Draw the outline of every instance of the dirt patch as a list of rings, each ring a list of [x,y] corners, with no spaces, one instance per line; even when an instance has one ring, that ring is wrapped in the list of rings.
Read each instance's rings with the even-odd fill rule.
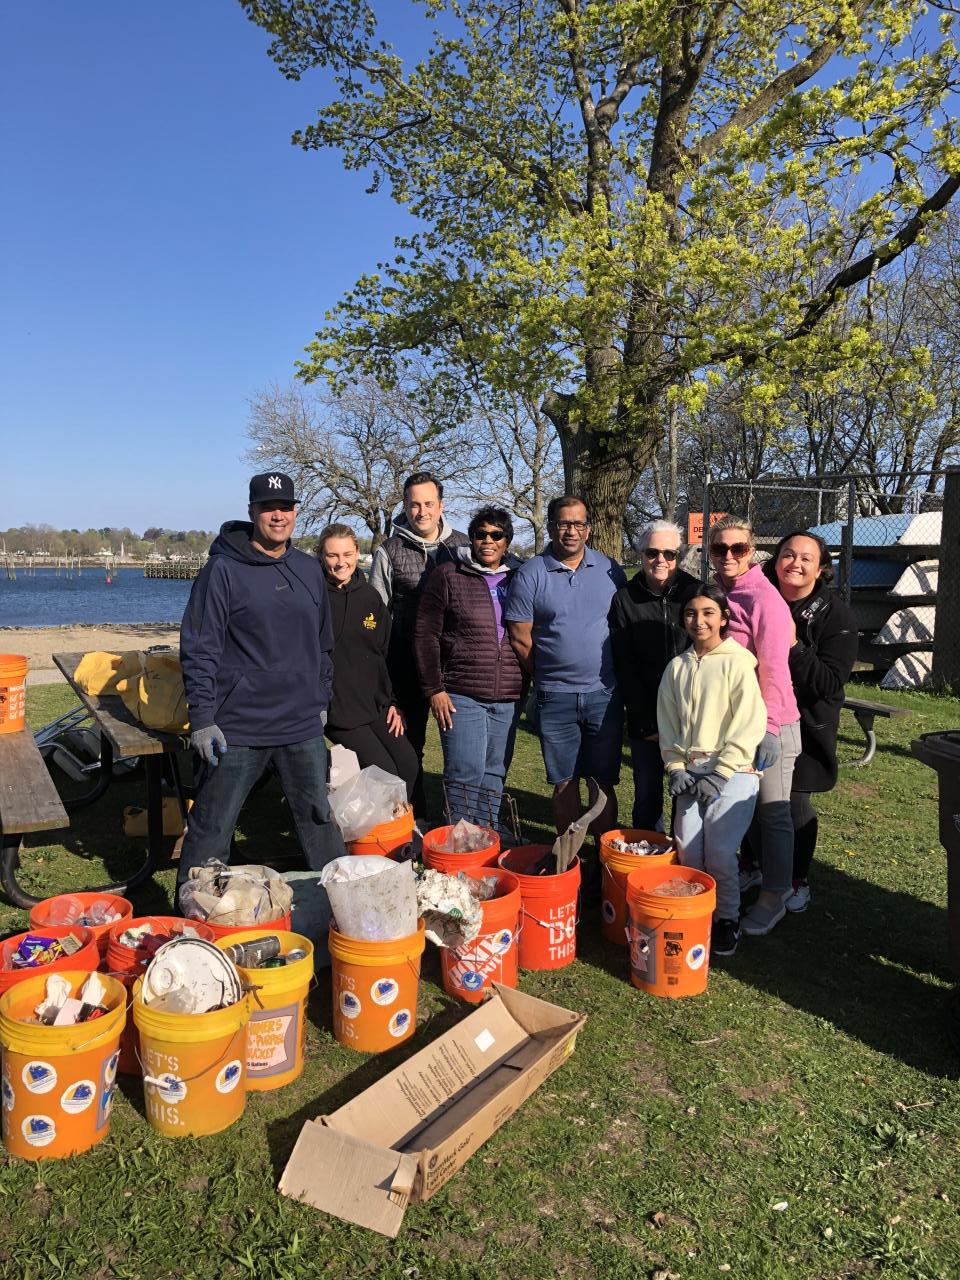
[[[875,798],[879,793],[879,789],[876,785],[872,785],[868,783],[849,780],[845,780],[844,791],[846,795],[864,799]]]
[[[766,1101],[786,1091],[790,1086],[790,1081],[781,1079],[773,1080],[750,1086],[731,1085],[733,1091],[742,1101],[757,1102]]]
[[[636,1058],[626,1065],[628,1070],[649,1093],[679,1105],[683,1100],[665,1073],[661,1070],[654,1046],[640,1041],[635,1048]]]

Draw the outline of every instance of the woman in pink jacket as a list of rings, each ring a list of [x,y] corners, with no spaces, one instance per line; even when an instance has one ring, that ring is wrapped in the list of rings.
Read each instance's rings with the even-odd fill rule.
[[[761,771],[756,826],[762,870],[762,887],[758,899],[740,923],[744,933],[760,937],[771,931],[786,913],[785,902],[792,892],[793,836],[790,801],[794,763],[801,750],[799,716],[789,665],[789,650],[797,641],[792,616],[785,600],[754,561],[755,548],[751,523],[744,518],[727,514],[710,529],[709,552],[717,577],[727,594],[730,616],[728,635],[754,654],[758,663],[757,674],[767,711],[767,730],[757,752],[756,767]],[[758,882],[761,873],[754,871],[740,878],[742,890]]]

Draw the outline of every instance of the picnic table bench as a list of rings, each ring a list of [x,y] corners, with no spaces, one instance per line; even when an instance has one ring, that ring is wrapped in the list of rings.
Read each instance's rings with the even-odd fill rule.
[[[864,734],[866,739],[864,753],[859,759],[845,763],[845,767],[865,767],[871,762],[875,754],[877,745],[874,723],[876,717],[888,718],[902,716],[908,714],[906,710],[881,703],[852,697],[844,697],[843,709],[851,711]]]
[[[23,834],[68,827],[69,817],[31,732],[24,728],[18,732],[0,735],[0,863],[0,875],[6,890],[7,868],[16,869]]]

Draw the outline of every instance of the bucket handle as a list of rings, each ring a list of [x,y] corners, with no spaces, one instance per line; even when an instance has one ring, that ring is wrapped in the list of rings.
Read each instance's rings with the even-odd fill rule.
[[[176,1077],[180,1082],[185,1084],[193,1082],[205,1075],[216,1067],[227,1057],[231,1050],[233,1042],[233,1037],[230,1042],[218,1058],[190,1077]],[[142,1071],[144,1084],[154,1084],[162,1087],[164,1083],[162,1079],[151,1075],[147,1072],[140,1054],[139,1041],[134,1046],[135,1055]]]

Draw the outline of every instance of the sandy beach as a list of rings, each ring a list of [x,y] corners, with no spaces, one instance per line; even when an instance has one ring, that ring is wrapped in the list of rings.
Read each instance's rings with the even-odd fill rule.
[[[27,657],[29,664],[27,685],[55,683],[64,679],[52,660],[53,653],[101,650],[111,652],[140,649],[156,645],[179,646],[179,624],[117,624],[39,628],[7,628],[0,630],[0,650],[6,653],[21,654]]]

